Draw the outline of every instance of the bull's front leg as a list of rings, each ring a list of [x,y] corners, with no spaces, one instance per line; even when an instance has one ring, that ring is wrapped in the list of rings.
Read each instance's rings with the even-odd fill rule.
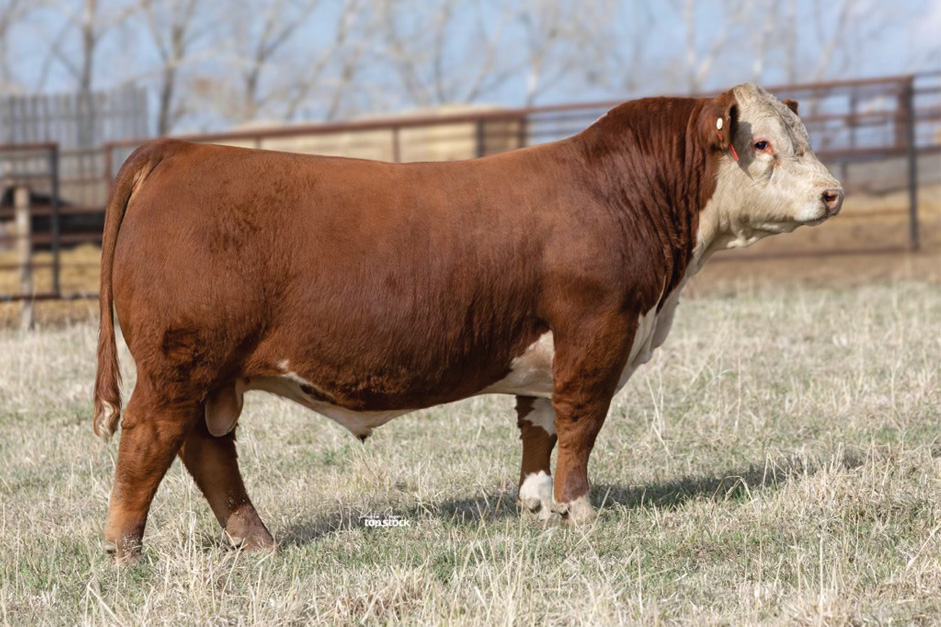
[[[557,439],[554,426],[555,416],[551,401],[544,398],[517,396],[517,422],[522,443],[522,460],[519,484],[518,502],[522,508],[536,514],[542,519],[550,519],[552,512],[552,480],[550,466],[551,455]]]
[[[559,448],[554,485],[554,510],[569,521],[577,524],[591,522],[596,516],[589,499],[588,461],[596,438],[604,422],[621,373],[624,367],[636,326],[634,322],[612,315],[582,327],[569,334],[560,334],[556,336],[553,370],[554,381],[553,404],[555,411],[555,425]]]

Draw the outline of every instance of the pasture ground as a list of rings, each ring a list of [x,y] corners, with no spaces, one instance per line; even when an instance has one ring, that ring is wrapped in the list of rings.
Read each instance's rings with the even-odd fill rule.
[[[226,549],[209,508],[178,462],[170,469],[152,508],[141,565],[117,569],[102,552],[100,539],[117,445],[94,440],[89,415],[97,328],[89,321],[58,326],[32,335],[0,329],[0,624],[80,624],[505,624],[936,624],[941,618],[941,296],[935,282],[911,279],[851,287],[739,286],[733,299],[718,289],[683,303],[669,341],[617,397],[592,458],[593,502],[601,507],[599,520],[588,529],[549,528],[517,514],[515,495],[520,452],[510,398],[482,397],[400,418],[375,433],[364,446],[329,420],[273,397],[250,395],[238,437],[249,492],[281,546],[276,553],[249,555]],[[406,528],[368,529],[359,518],[366,513],[392,513],[410,521]],[[134,382],[132,360],[122,351],[127,391]]]

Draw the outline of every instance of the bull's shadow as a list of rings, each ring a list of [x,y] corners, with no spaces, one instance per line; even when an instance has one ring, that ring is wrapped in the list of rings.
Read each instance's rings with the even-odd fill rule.
[[[422,520],[433,518],[446,520],[452,524],[465,525],[477,524],[483,521],[494,521],[518,516],[518,509],[516,503],[516,489],[479,495],[475,497],[449,500],[438,504],[428,504],[406,508],[380,507],[375,510],[381,514],[392,514],[411,521],[411,525],[420,525]],[[295,522],[277,534],[279,544],[286,546],[303,546],[332,533],[364,528],[363,516],[366,512],[350,511],[330,513],[313,520]]]
[[[609,510],[651,508],[677,510],[693,499],[704,497],[718,502],[744,500],[757,491],[778,489],[790,481],[815,474],[824,466],[823,462],[802,460],[796,457],[783,457],[760,464],[752,464],[742,469],[702,476],[685,476],[677,479],[640,485],[595,484],[591,491],[591,501],[602,513]],[[473,497],[457,499],[405,509],[389,509],[391,513],[410,520],[420,526],[422,519],[435,518],[457,525],[468,526],[519,517],[515,490],[502,490]],[[335,532],[362,528],[363,523],[360,512],[349,510],[291,524],[279,533],[279,543],[285,546],[302,546]],[[837,463],[844,468],[851,469],[863,465],[863,458],[847,452]]]

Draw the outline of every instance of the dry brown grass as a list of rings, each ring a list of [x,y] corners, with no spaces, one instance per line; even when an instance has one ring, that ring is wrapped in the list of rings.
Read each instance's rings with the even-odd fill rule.
[[[602,515],[591,529],[543,528],[535,521],[519,518],[514,503],[519,447],[509,398],[483,397],[399,418],[362,445],[333,423],[294,405],[264,395],[250,396],[239,438],[243,468],[254,500],[282,546],[274,555],[243,555],[226,549],[207,506],[178,463],[171,470],[154,503],[140,567],[116,569],[101,551],[100,537],[117,445],[100,445],[91,435],[90,390],[94,372],[95,326],[85,322],[31,335],[0,332],[0,624],[451,624],[478,625],[521,624],[935,624],[941,616],[941,300],[936,284],[914,281],[846,289],[746,288],[689,300],[680,308],[674,334],[617,398],[592,459],[593,498]],[[408,529],[365,529],[358,517],[365,512],[394,512],[413,521]],[[133,369],[126,351],[122,357],[129,387]]]

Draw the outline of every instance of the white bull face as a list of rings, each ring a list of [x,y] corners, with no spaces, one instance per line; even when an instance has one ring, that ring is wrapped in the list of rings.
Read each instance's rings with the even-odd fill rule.
[[[720,166],[715,194],[702,214],[703,234],[709,238],[709,248],[747,246],[768,235],[792,231],[800,225],[817,225],[840,212],[843,199],[843,188],[811,151],[807,130],[796,114],[797,104],[790,100],[786,105],[761,88],[751,84],[742,84],[732,90],[737,103],[732,131],[734,151],[730,150]]]

